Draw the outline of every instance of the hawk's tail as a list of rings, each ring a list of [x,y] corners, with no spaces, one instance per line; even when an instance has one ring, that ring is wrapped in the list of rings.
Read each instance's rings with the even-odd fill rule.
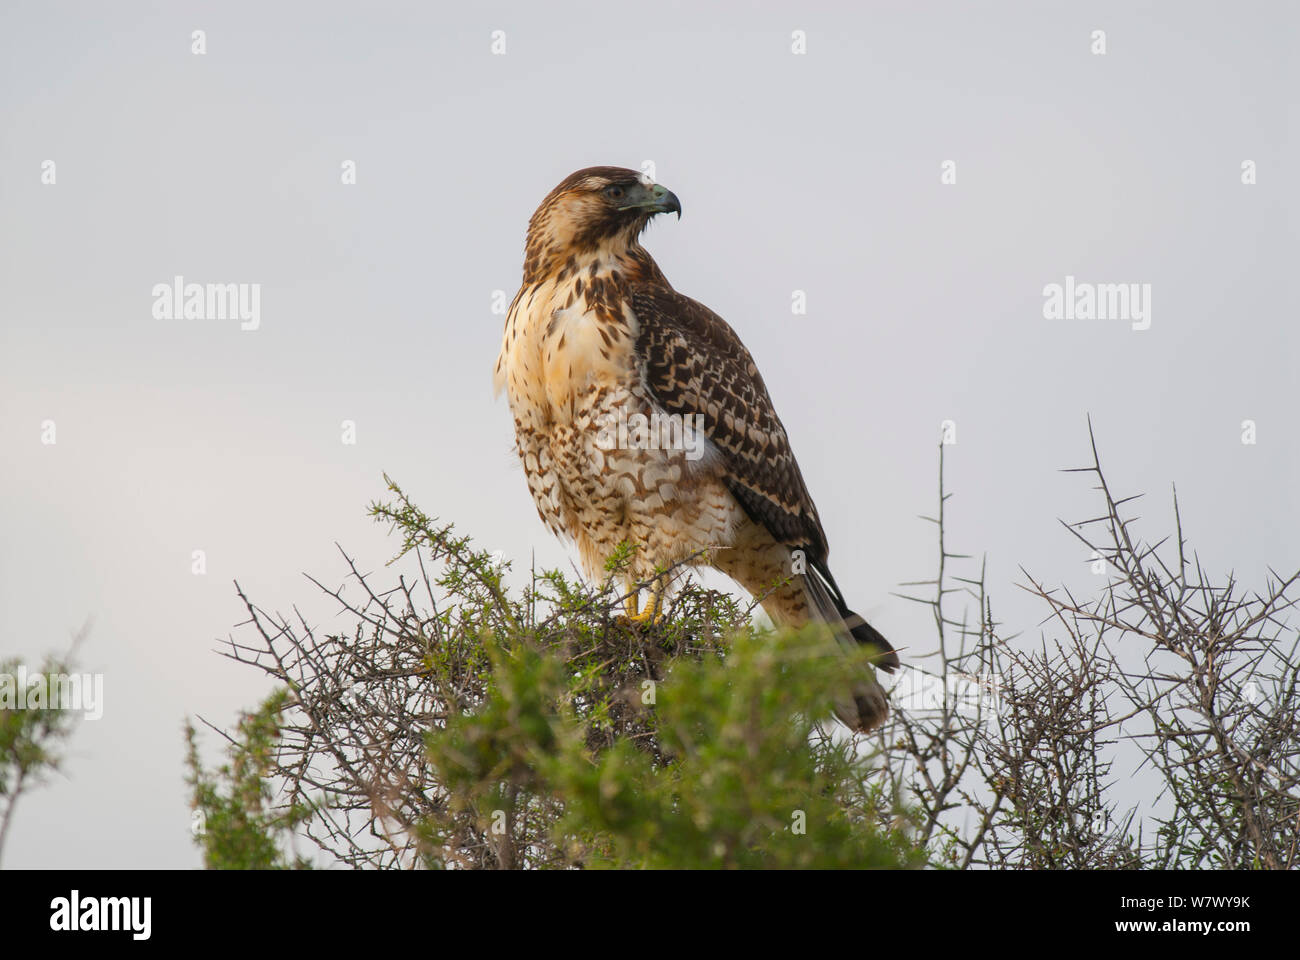
[[[834,629],[837,638],[847,649],[865,645],[872,651],[871,662],[873,666],[891,673],[901,664],[891,644],[863,618],[849,609],[828,569],[819,565],[802,577],[804,590],[810,608],[816,617]],[[887,694],[874,677],[865,675],[848,686],[835,700],[834,710],[838,718],[854,731],[866,733],[880,726],[888,716]]]

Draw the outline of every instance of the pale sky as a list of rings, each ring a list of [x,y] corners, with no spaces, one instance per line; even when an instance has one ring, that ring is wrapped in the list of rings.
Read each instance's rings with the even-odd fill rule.
[[[62,776],[19,806],[5,867],[197,867],[183,775],[182,719],[196,713],[225,726],[269,689],[264,679],[212,652],[243,617],[231,580],[272,611],[298,606],[326,630],[340,621],[302,572],[336,583],[344,576],[335,541],[377,570],[396,547],[364,514],[388,472],[424,507],[512,559],[567,566],[571,558],[539,522],[513,452],[511,418],[490,384],[504,317],[492,312],[494,292],[517,289],[527,217],[559,179],[585,165],[655,166],[656,178],[680,196],[685,216],[653,224],[644,241],[675,287],[726,317],[752,351],[782,417],[831,541],[831,566],[853,605],[899,647],[932,645],[926,610],[890,596],[900,582],[933,576],[933,529],[915,518],[934,509],[940,422],[957,425],[948,454],[952,548],[988,556],[990,590],[1007,629],[1036,637],[1043,613],[1017,589],[1020,565],[1047,581],[1095,590],[1082,552],[1057,521],[1096,515],[1086,479],[1060,470],[1086,464],[1088,413],[1114,488],[1147,494],[1141,531],[1154,540],[1170,531],[1170,484],[1177,483],[1186,531],[1208,567],[1261,587],[1266,569],[1295,570],[1300,513],[1297,431],[1297,12],[1293,4],[791,3],[486,4],[455,12],[430,3],[5,3],[0,11],[0,654],[36,662],[91,620],[82,666],[104,676],[104,717],[81,724]],[[151,290],[179,275],[192,282],[260,284],[260,327],[241,331],[238,319],[157,319]],[[1119,319],[1045,319],[1043,288],[1067,282],[1151,285],[1150,329]],[[341,443],[341,421],[355,421],[357,443]],[[191,573],[193,550],[206,552],[206,575]],[[807,314],[791,314],[794,290],[806,292]],[[806,32],[806,54],[791,52],[793,31]],[[356,162],[356,184],[340,182],[344,162]]]

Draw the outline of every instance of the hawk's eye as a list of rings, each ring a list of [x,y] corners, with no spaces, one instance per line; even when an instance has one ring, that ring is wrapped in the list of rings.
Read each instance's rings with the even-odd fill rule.
[[[623,198],[625,192],[623,186],[616,184],[612,184],[606,188],[605,191],[606,196],[613,200],[619,200]]]

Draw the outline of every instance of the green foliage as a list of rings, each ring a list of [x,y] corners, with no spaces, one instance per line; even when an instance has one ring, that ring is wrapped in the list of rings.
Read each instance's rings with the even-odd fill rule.
[[[47,658],[38,671],[28,677],[26,702],[31,703],[38,691],[44,708],[9,708],[7,701],[0,709],[0,855],[3,849],[19,796],[42,783],[61,763],[60,746],[71,734],[80,713],[75,709],[58,704],[58,687],[49,683],[47,678],[71,672],[70,664],[61,659]],[[20,660],[0,661],[0,676],[7,685],[8,694],[17,702]]]
[[[48,659],[38,671],[30,676],[27,686],[29,700],[34,697],[38,687],[42,688],[41,697],[45,709],[0,709],[0,796],[11,797],[23,782],[57,769],[60,758],[56,746],[70,733],[76,717],[76,711],[62,708],[53,702],[45,678],[68,672],[67,664]],[[14,685],[21,663],[15,659],[0,662],[0,677],[7,677]]]
[[[816,722],[826,714],[827,692],[843,676],[844,662],[818,652],[816,634],[784,633],[739,635],[724,659],[680,660],[672,664],[662,684],[646,683],[639,699],[653,723],[660,759],[629,738],[620,738],[605,750],[591,751],[566,678],[574,676],[559,658],[531,647],[493,653],[495,688],[481,711],[460,717],[429,737],[430,758],[461,803],[474,807],[514,858],[512,826],[525,795],[548,797],[556,812],[552,834],[570,855],[587,866],[669,868],[821,868],[918,866],[922,858],[900,830],[886,833],[866,822],[862,787],[869,770],[851,747],[822,736]]]
[[[860,664],[816,631],[762,632],[733,597],[683,582],[651,625],[623,618],[631,546],[612,557],[604,584],[592,586],[553,570],[511,576],[510,565],[422,511],[390,480],[391,499],[370,509],[401,538],[397,583],[378,583],[345,553],[351,576],[327,594],[340,604],[344,631],[320,638],[304,622],[269,616],[240,593],[260,642],[231,643],[229,656],[260,669],[293,692],[271,730],[240,738],[255,759],[232,779],[226,807],[231,854],[208,862],[234,866],[276,862],[272,833],[294,826],[336,862],[358,867],[555,868],[893,867],[1130,869],[1144,867],[1295,867],[1300,666],[1280,622],[1300,573],[1244,597],[1191,569],[1180,526],[1173,566],[1133,539],[1093,455],[1110,541],[1083,542],[1117,572],[1088,599],[1029,580],[1062,637],[1026,647],[1001,634],[983,579],[951,574],[940,466],[938,575],[911,583],[934,593],[910,597],[933,610],[938,646],[932,654],[913,636],[909,683],[896,696],[888,723],[871,740],[826,734],[827,708]],[[1155,771],[1151,794],[1174,811],[1117,807],[1111,791],[1118,746],[1135,740]],[[1111,643],[1137,644],[1135,673],[1114,657]]]
[[[596,589],[559,571],[533,571],[521,586],[507,564],[420,509],[390,480],[391,501],[372,504],[370,514],[400,537],[398,585],[377,585],[344,553],[352,573],[344,587],[323,590],[341,604],[347,628],[337,635],[317,637],[303,623],[270,616],[243,597],[260,643],[231,643],[230,657],[260,668],[290,691],[242,722],[229,764],[214,778],[203,775],[191,748],[191,780],[209,832],[201,839],[210,867],[278,866],[277,836],[292,826],[340,864],[386,868],[792,867],[893,867],[918,865],[921,858],[895,819],[885,828],[872,819],[892,803],[867,786],[869,772],[854,743],[822,732],[830,699],[855,666],[825,636],[755,631],[749,609],[728,595],[685,582],[651,627],[625,620],[623,578],[632,550],[623,548]]]
[[[200,760],[195,728],[188,721],[185,726],[188,777],[195,813],[193,837],[204,853],[205,865],[211,869],[270,869],[303,868],[309,865],[301,858],[288,859],[281,849],[281,840],[288,838],[294,826],[308,814],[307,807],[295,804],[273,810],[270,775],[279,734],[280,716],[292,696],[283,688],[272,693],[255,712],[243,714],[237,725],[236,737],[228,743],[229,761],[212,772],[205,771]]]

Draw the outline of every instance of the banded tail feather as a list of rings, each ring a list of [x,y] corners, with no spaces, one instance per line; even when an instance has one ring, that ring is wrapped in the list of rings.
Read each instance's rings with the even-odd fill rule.
[[[871,664],[892,674],[900,665],[899,657],[887,639],[862,617],[851,610],[826,566],[814,563],[812,571],[802,576],[804,589],[810,608],[818,619],[832,628],[841,644],[849,649],[865,645],[872,651]],[[861,733],[868,733],[882,725],[888,716],[888,698],[885,690],[874,677],[865,674],[861,677],[850,680],[845,689],[835,695],[833,706],[836,715],[848,728]]]

